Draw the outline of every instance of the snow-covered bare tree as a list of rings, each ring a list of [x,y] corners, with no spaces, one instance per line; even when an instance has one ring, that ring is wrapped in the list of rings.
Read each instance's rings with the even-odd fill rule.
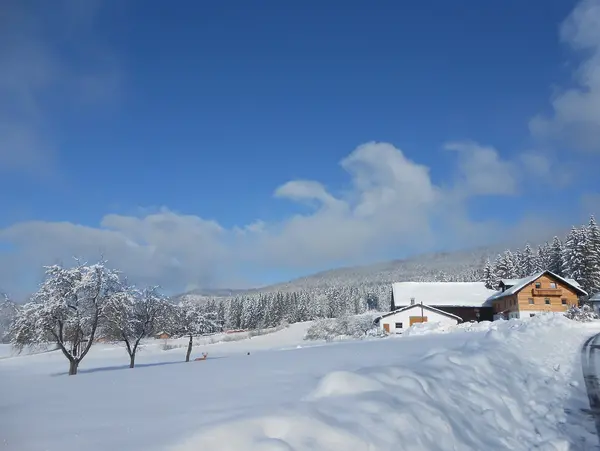
[[[166,298],[158,292],[158,287],[152,287],[142,290],[138,290],[133,287],[124,287],[122,290],[109,297],[102,311],[104,337],[111,340],[124,342],[130,359],[130,368],[134,368],[135,364],[136,353],[142,339],[156,332],[157,327],[161,326],[160,322],[166,316],[171,305]]]
[[[183,335],[189,338],[185,361],[189,362],[193,344],[193,337],[218,329],[217,318],[211,313],[206,312],[198,303],[190,300],[184,300],[173,309],[172,321],[169,329],[178,335]]]
[[[12,324],[16,317],[19,306],[14,302],[9,299],[8,295],[4,294],[0,294],[0,343],[4,343],[9,342],[11,337],[10,330]]]
[[[33,295],[32,300],[24,305],[18,312],[12,327],[12,344],[20,350],[26,346],[33,346],[56,342],[63,354],[69,361],[69,375],[77,374],[78,366],[88,352],[93,343],[98,326],[101,312],[107,300],[120,290],[119,274],[105,266],[105,261],[92,265],[78,263],[76,267],[68,268],[58,265],[46,267],[46,276],[38,291]]]

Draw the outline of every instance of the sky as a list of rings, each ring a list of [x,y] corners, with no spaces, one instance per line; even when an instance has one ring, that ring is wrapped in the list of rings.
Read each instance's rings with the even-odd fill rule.
[[[260,286],[343,265],[364,264],[438,250],[452,250],[512,240],[535,240],[600,212],[600,0],[508,0],[501,2],[426,0],[419,2],[316,1],[196,2],[61,0],[53,1],[3,0],[0,19],[0,289],[17,298],[35,289],[47,264],[72,264],[75,256],[91,261],[102,257],[138,284],[157,283],[173,293],[195,288]]]

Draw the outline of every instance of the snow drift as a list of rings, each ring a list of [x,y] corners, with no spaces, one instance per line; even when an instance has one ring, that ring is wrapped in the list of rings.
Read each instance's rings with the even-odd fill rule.
[[[204,428],[196,435],[173,447],[172,451],[211,450],[364,450],[387,449],[420,450],[474,450],[512,449],[568,450],[573,444],[578,449],[597,440],[590,428],[589,420],[571,415],[581,401],[582,390],[572,376],[579,378],[579,348],[584,337],[592,333],[560,315],[543,315],[525,320],[501,321],[454,328],[455,332],[474,330],[485,331],[455,348],[430,349],[418,359],[407,364],[369,366],[353,371],[334,371],[322,377],[300,402],[267,412]],[[420,329],[422,333],[434,332],[429,325]]]

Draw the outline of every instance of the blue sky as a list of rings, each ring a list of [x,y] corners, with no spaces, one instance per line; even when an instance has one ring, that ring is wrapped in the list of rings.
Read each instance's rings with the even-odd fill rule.
[[[459,248],[511,239],[531,239],[583,220],[600,207],[600,184],[596,175],[600,152],[600,81],[593,68],[600,70],[600,33],[593,24],[600,18],[600,3],[596,0],[578,2],[551,0],[488,2],[475,1],[371,2],[178,2],[176,7],[157,1],[105,2],[62,0],[57,2],[11,1],[0,26],[0,66],[8,69],[0,78],[0,186],[3,208],[0,217],[0,287],[9,292],[24,293],[39,279],[40,266],[77,255],[92,259],[100,253],[141,283],[159,282],[172,292],[198,286],[243,286],[264,284],[339,265],[366,263],[430,250]]]

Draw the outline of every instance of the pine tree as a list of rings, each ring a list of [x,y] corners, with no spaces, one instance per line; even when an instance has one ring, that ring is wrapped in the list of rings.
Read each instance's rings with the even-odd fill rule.
[[[536,264],[535,259],[533,252],[529,243],[527,243],[521,255],[519,263],[519,267],[518,271],[519,277],[526,277],[530,276],[534,274],[536,269],[535,264]]]
[[[520,278],[525,277],[523,265],[524,256],[520,249],[518,249],[513,252],[512,253],[512,261],[514,266],[515,272],[513,277],[516,278]]]
[[[585,288],[588,294],[592,295],[600,291],[600,230],[593,216],[591,216],[587,229],[585,247],[584,259],[585,263],[584,268],[584,274]]]
[[[534,272],[539,272],[544,271],[549,269],[551,265],[551,249],[550,245],[547,241],[544,245],[538,247],[535,259],[535,268]]]
[[[566,238],[563,255],[563,270],[566,277],[572,278],[579,282],[585,289],[585,272],[584,268],[585,264],[585,246],[587,239],[585,229],[581,229],[573,226]]]
[[[502,255],[499,255],[496,261],[496,274],[499,279],[512,279],[518,277],[517,268],[516,270],[514,256],[510,250],[506,250]]]
[[[556,274],[562,277],[564,274],[564,269],[563,260],[564,250],[563,245],[560,239],[556,236],[555,236],[549,250],[549,259],[548,257],[549,264],[547,269]]]
[[[489,259],[485,263],[484,271],[483,280],[485,284],[486,288],[495,290],[498,289],[499,280],[497,275],[496,270],[492,265]]]

